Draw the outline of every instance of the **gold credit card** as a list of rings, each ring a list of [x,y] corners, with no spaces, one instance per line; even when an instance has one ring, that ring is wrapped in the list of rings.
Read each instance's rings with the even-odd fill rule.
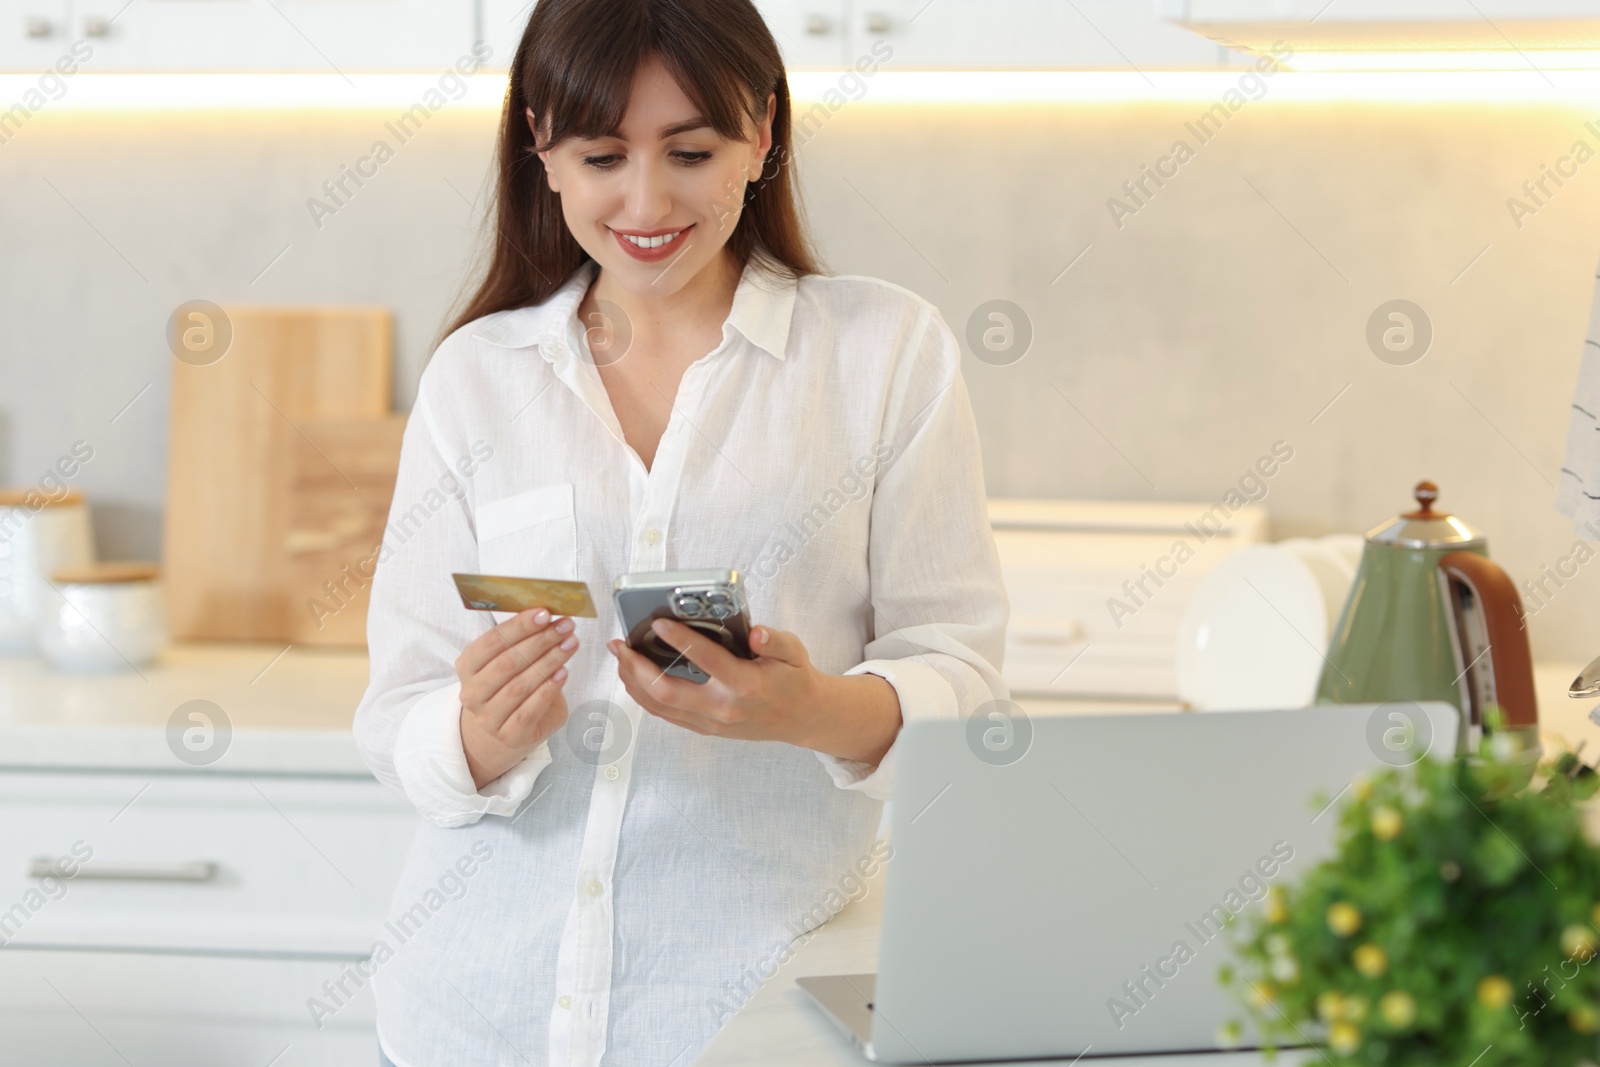
[[[452,575],[465,607],[470,609],[514,613],[543,607],[556,616],[598,617],[587,584],[575,581],[453,573]]]

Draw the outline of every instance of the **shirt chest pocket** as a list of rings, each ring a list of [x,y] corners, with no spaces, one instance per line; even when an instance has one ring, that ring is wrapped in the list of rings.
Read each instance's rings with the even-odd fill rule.
[[[475,516],[481,572],[490,575],[577,580],[577,535],[572,482],[539,487],[479,505]]]

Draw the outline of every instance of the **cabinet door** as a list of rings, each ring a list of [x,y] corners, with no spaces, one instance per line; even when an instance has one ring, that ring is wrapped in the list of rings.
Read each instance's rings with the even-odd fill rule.
[[[283,776],[261,778],[205,773],[152,775],[0,771],[0,901],[24,903],[0,915],[0,941],[9,946],[104,948],[157,951],[365,955],[379,933],[418,821],[413,811],[372,780]]]
[[[843,0],[754,0],[777,41],[787,67],[794,69],[836,69],[847,62],[845,43],[848,24]],[[534,0],[480,0],[481,35],[493,50],[488,66],[498,69],[508,69],[534,5]]]
[[[351,73],[366,71],[443,71],[471,52],[475,15],[473,0],[140,0],[76,0],[74,35],[84,37],[95,50],[85,69],[129,71],[289,71]]]
[[[123,1067],[130,1064],[170,1067],[346,1067],[376,1063],[375,1004],[371,989],[372,962],[331,958],[296,959],[40,950],[0,946],[0,1063],[33,1067]],[[330,994],[323,982],[344,984]]]
[[[756,0],[756,5],[774,36],[788,69],[836,69],[851,62],[846,45],[848,24],[845,4],[837,0]]]
[[[884,61],[885,69],[1108,69],[1216,65],[1230,62],[1224,49],[1157,17],[1152,3],[1119,0],[1007,0],[1003,3],[980,3],[969,0],[857,0],[849,31],[851,55],[860,54],[880,39],[893,48],[893,57]]]
[[[38,72],[52,67],[70,50],[69,14],[65,0],[0,0],[0,70]]]

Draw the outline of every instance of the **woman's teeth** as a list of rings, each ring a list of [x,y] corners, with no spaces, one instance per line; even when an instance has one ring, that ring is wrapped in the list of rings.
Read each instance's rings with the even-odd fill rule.
[[[660,247],[673,241],[684,231],[680,230],[672,233],[649,238],[643,238],[625,234],[619,234],[630,242],[639,247],[647,249],[652,249]]]

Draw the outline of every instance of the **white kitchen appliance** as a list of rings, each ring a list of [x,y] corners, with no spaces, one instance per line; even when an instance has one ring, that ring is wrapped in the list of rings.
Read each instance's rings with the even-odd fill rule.
[[[1267,520],[1265,509],[1251,503],[1233,511],[1215,502],[1114,502],[1047,499],[990,498],[989,513],[1011,608],[1003,674],[1013,697],[1027,704],[1033,698],[1179,702],[1175,648],[1179,627],[1189,600],[1205,575],[1233,553],[1265,539]]]
[[[1230,556],[1206,575],[1189,601],[1176,640],[1177,687],[1183,706],[1196,710],[1245,710],[1313,704],[1324,654],[1355,575],[1349,535],[1332,535],[1322,538],[1297,538],[1249,547]],[[1359,556],[1361,537],[1355,536],[1355,558]]]
[[[802,977],[797,982],[878,1063],[920,1063],[1216,1050],[1218,1027],[1239,1012],[1215,977],[1230,958],[1224,916],[1246,917],[1272,884],[1300,878],[1331,851],[1338,811],[1313,806],[1316,791],[1336,799],[1356,777],[1433,752],[1453,754],[1459,715],[1448,703],[1327,706],[1285,711],[1047,717],[1011,722],[1006,746],[987,745],[994,724],[981,717],[910,722],[901,735],[878,974]],[[1397,751],[1384,744],[1403,719],[1412,745]]]

